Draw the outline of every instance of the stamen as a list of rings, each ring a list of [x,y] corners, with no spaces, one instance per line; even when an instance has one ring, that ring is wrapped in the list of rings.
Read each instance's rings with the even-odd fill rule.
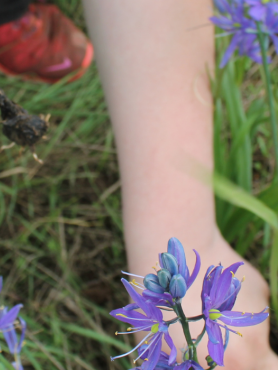
[[[116,316],[121,316],[125,318],[129,318],[125,315],[123,314],[116,314]]]
[[[235,275],[233,271],[230,271],[232,275],[233,279],[235,276]]]
[[[116,331],[115,333],[116,337],[118,335],[118,331]]]
[[[124,354],[118,356],[112,357],[111,356],[111,361],[114,361],[115,359],[124,357],[132,353],[133,352],[142,345],[142,342],[143,344],[145,340],[153,334],[151,333],[149,333],[142,341],[131,350],[128,352]],[[134,360],[137,361],[137,360],[138,359]]]
[[[139,289],[143,290],[147,289],[144,287],[144,288],[139,285],[142,285],[134,281],[132,281],[129,283]]]
[[[241,282],[244,282],[246,278],[247,277],[243,276]]]
[[[221,324],[217,322],[217,325],[224,328],[225,329],[231,332],[241,336],[242,338],[242,334],[237,331],[235,331],[231,329],[225,325],[221,325]]]
[[[150,338],[148,339],[149,343],[148,345],[142,353],[137,357],[135,361],[136,361],[149,349],[152,344],[160,338],[160,335],[154,335]]]
[[[240,337],[244,337],[243,336],[240,332],[236,332],[236,335],[237,333]]]
[[[115,335],[122,334],[130,334],[146,330],[151,330],[151,326],[149,325],[147,326],[146,326],[135,328],[128,328],[133,330],[132,331],[130,330],[126,332],[117,332],[119,331],[115,332],[118,333]]]
[[[245,311],[243,311],[242,314],[243,316],[245,313]]]
[[[121,273],[127,275],[137,277],[144,279],[144,277],[139,275],[133,274],[123,271],[121,271]]]
[[[149,359],[147,358],[143,359],[146,361],[149,361]]]

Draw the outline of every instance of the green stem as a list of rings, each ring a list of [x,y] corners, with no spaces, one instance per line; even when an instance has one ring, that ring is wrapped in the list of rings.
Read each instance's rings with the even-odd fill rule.
[[[206,325],[204,325],[204,327],[202,331],[197,338],[194,344],[195,344],[196,348],[202,339],[206,331]]]
[[[271,87],[271,78],[268,64],[267,59],[267,54],[264,42],[264,36],[261,30],[261,26],[259,22],[255,22],[257,23],[258,33],[259,40],[263,63],[263,66],[265,77],[267,94],[269,106],[270,114],[270,119],[272,130],[274,143],[275,159],[275,171],[274,178],[276,182],[278,179],[278,140],[277,129],[276,118],[273,93]]]
[[[194,344],[190,334],[189,325],[184,313],[182,307],[180,303],[176,303],[176,304],[174,307],[174,309],[176,313],[179,318],[182,325],[183,330],[188,346],[189,352],[188,350],[189,355],[189,359],[193,359],[194,361],[198,363],[196,348],[195,344]]]
[[[201,315],[200,315],[192,317],[187,318],[188,323],[189,322],[193,322],[198,321],[205,318],[203,314]]]

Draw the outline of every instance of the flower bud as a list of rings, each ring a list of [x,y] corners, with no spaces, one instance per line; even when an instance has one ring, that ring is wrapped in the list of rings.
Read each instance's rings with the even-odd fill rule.
[[[213,359],[208,355],[206,358],[206,359],[208,366],[213,366],[215,363]]]
[[[170,284],[170,294],[171,294],[173,298],[182,298],[185,296],[187,289],[186,283],[184,279],[181,274],[177,274],[172,277]]]
[[[164,289],[168,288],[171,278],[172,277],[170,273],[167,269],[162,269],[157,272],[158,279],[160,284]]]
[[[159,283],[158,277],[154,274],[150,274],[152,273],[146,275],[143,281],[144,286],[149,290],[156,293],[164,293],[164,289]]]
[[[178,274],[178,264],[177,260],[172,254],[168,253],[162,253],[161,256],[161,261],[162,265],[161,267],[168,270],[171,274],[172,276]]]

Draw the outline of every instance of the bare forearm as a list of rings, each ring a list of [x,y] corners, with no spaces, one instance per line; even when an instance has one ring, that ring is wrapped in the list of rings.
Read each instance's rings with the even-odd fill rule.
[[[206,67],[213,65],[213,29],[209,26],[193,30],[189,29],[206,23],[211,12],[211,1],[197,0],[193,1],[179,0],[140,1],[120,0],[116,1],[106,0],[87,0],[87,6],[92,8],[93,18],[88,21],[96,51],[96,56],[116,136],[123,188],[123,200],[125,235],[131,267],[134,272],[138,271],[138,265],[147,264],[157,259],[157,252],[162,250],[170,236],[175,236],[181,240],[185,246],[203,248],[214,238],[214,209],[212,192],[182,170],[182,163],[192,156],[207,167],[212,169],[212,109]]]

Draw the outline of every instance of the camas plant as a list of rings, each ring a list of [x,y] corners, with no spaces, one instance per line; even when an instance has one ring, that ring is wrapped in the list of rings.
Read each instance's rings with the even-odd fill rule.
[[[24,320],[18,316],[20,310],[23,306],[22,304],[18,304],[9,310],[7,307],[3,306],[0,307],[0,332],[2,332],[9,349],[9,352],[14,356],[14,360],[12,364],[15,370],[23,370],[20,358],[20,354],[23,342],[25,335],[26,328],[26,324]],[[19,338],[16,332],[16,329],[21,329],[21,334]],[[0,293],[2,289],[2,283],[3,281],[1,276],[0,279]]]
[[[197,348],[205,333],[208,333],[208,355],[206,359],[209,370],[214,369],[217,365],[224,366],[224,352],[228,344],[230,332],[241,335],[229,326],[239,327],[256,325],[264,321],[268,316],[267,307],[260,313],[237,312],[232,310],[241,287],[241,282],[234,276],[243,262],[235,263],[225,269],[221,266],[210,266],[205,275],[201,294],[202,306],[202,313],[194,317],[186,317],[182,308],[182,303],[187,291],[194,282],[199,272],[201,263],[199,254],[195,251],[196,257],[196,263],[191,276],[188,268],[183,247],[179,240],[175,238],[170,238],[167,253],[160,253],[159,258],[160,269],[154,274],[149,274],[144,277],[127,273],[124,274],[143,279],[141,284],[134,279],[130,282],[124,279],[122,281],[127,291],[134,302],[122,308],[114,310],[110,313],[113,317],[130,325],[125,332],[115,334],[127,334],[142,331],[146,332],[144,339],[134,348],[127,353],[111,358],[113,360],[128,355],[138,349],[138,356],[134,361],[135,365],[140,358],[143,364],[133,369],[151,370],[155,369],[194,370],[202,370],[197,355]],[[183,363],[177,363],[177,350],[169,332],[169,326],[177,323],[181,323],[187,344],[187,348],[183,353]],[[195,322],[199,320],[204,320],[204,328],[196,339],[192,339],[189,328],[189,322]],[[166,308],[173,311],[174,318],[164,322],[162,310]],[[163,337],[169,347],[169,355],[161,351]],[[223,341],[221,327],[225,334],[225,341]],[[138,293],[135,288],[140,289],[142,294]]]
[[[217,36],[226,36],[231,35],[231,41],[223,56],[219,68],[223,68],[237,49],[240,56],[246,55],[255,62],[263,65],[270,115],[270,120],[272,129],[275,155],[275,181],[278,182],[278,139],[276,113],[275,113],[273,92],[271,86],[271,78],[269,68],[269,64],[271,60],[269,53],[269,47],[272,42],[274,46],[276,54],[278,54],[278,2],[267,0],[214,0],[216,11],[216,15],[210,18],[213,23],[225,32]]]

